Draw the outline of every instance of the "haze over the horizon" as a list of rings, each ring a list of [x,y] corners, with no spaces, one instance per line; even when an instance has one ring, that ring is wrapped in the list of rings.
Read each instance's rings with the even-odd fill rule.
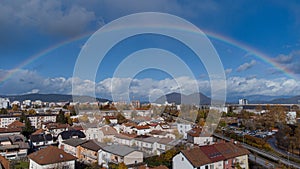
[[[178,73],[176,77],[160,70],[149,69],[140,72],[134,77],[121,76],[117,77],[113,76],[114,72],[122,60],[132,53],[145,48],[160,48],[173,52],[189,66],[198,83],[200,92],[210,96],[210,81],[205,68],[188,47],[171,38],[148,34],[131,37],[117,44],[105,57],[98,70],[95,83],[92,79],[81,79],[73,77],[73,72],[76,60],[87,39],[97,30],[104,25],[123,16],[139,12],[161,12],[176,15],[190,22],[200,28],[209,38],[218,52],[226,73],[227,83],[227,94],[244,97],[252,95],[291,96],[300,95],[300,1],[290,1],[238,1],[233,3],[213,1],[185,1],[181,0],[139,1],[132,0],[126,1],[117,0],[103,1],[93,1],[83,2],[78,0],[72,1],[40,1],[32,0],[20,2],[5,0],[0,2],[0,19],[1,23],[0,32],[0,95],[35,93],[49,93],[72,94],[72,80],[77,84],[78,90],[85,94],[92,95],[94,87],[97,96],[104,98],[110,98],[112,81],[115,91],[121,100],[125,96],[129,85],[132,98],[143,98],[148,97],[152,100],[164,94],[174,92],[181,92],[185,94],[192,94],[193,77]],[[170,64],[175,63],[170,59]]]

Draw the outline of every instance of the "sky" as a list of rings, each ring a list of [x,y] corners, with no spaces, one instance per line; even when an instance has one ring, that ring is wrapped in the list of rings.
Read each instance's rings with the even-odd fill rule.
[[[226,77],[226,95],[246,97],[252,95],[289,96],[300,95],[300,27],[300,1],[286,1],[274,0],[254,1],[250,0],[240,1],[222,1],[206,0],[202,1],[184,0],[159,0],[155,1],[137,0],[92,0],[88,1],[70,0],[61,1],[51,0],[38,1],[38,0],[19,1],[3,0],[0,5],[0,95],[8,95],[34,93],[55,93],[72,94],[72,81],[76,86],[77,94],[88,95],[95,95],[99,97],[110,98],[113,91],[120,101],[130,91],[131,98],[148,98],[152,100],[163,94],[180,91],[185,94],[190,94],[194,92],[193,87],[195,81],[200,92],[210,96],[211,92],[211,79],[204,64],[188,46],[171,37],[152,34],[141,34],[123,40],[114,46],[106,55],[97,69],[97,73],[94,79],[74,76],[74,72],[80,53],[86,46],[87,40],[99,29],[122,17],[132,14],[144,12],[160,12],[177,16],[191,23],[204,32],[217,52],[223,67]],[[141,53],[137,53],[131,62],[124,67],[121,63],[134,53],[147,49],[154,48],[169,51],[177,57],[170,54],[147,56],[158,63],[169,62],[164,65],[171,65],[172,72],[168,72],[158,68],[152,68],[136,71],[134,76],[124,73],[120,75],[113,74],[122,65],[124,70],[133,71],[134,65],[147,64]],[[185,62],[185,66],[179,66],[180,62]],[[187,68],[192,74],[184,73]],[[108,43],[110,38],[101,40]],[[91,71],[87,67],[85,71]]]

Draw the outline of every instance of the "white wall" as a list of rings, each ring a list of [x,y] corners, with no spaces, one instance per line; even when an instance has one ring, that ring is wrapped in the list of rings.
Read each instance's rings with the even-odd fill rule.
[[[173,162],[172,166],[173,164],[172,168],[175,169],[194,169],[194,167],[190,163],[181,152],[180,153],[173,157],[172,162]]]
[[[71,161],[63,162],[54,164],[44,165],[40,165],[34,161],[30,159],[30,162],[29,169],[42,169],[57,168],[57,167],[62,168],[62,166],[68,166],[69,169],[75,169],[75,160]]]

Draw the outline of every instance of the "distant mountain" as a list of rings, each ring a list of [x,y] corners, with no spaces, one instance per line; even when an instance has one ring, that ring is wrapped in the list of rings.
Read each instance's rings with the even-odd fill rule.
[[[174,92],[175,93],[172,93],[162,96],[157,99],[156,99],[155,103],[159,103],[162,104],[166,102],[167,101],[168,103],[183,104],[209,104],[211,103],[211,99],[203,94],[201,93],[196,93],[188,95],[186,95]],[[200,97],[200,101],[199,99]]]
[[[73,97],[72,95],[60,94],[27,94],[23,95],[10,95],[4,96],[6,95],[0,96],[1,97],[9,98],[12,101],[19,101],[30,100],[34,101],[36,100],[40,100],[44,102],[69,102],[73,101]],[[94,101],[94,98],[89,96],[74,96],[76,101],[85,102]],[[97,98],[96,97],[97,101],[104,102],[110,101],[111,100],[101,98]]]
[[[269,103],[276,99],[280,99],[289,98],[292,96],[276,96],[260,95],[254,95],[244,96],[236,95],[234,96],[229,94],[227,97],[227,98],[226,102],[229,103],[237,104],[239,99],[245,98],[246,99],[247,99],[250,104],[258,104]]]
[[[276,104],[299,104],[300,102],[300,95],[296,96],[295,96],[287,98],[281,98],[275,99],[269,102],[269,103]]]

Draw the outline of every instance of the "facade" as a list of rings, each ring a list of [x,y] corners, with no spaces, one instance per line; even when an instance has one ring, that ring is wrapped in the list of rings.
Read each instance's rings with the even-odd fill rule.
[[[113,142],[113,141],[115,137],[115,135],[119,134],[118,133],[116,129],[110,126],[106,125],[102,127],[99,130],[99,134],[98,141],[101,142]]]
[[[7,98],[0,98],[0,109],[4,108],[5,109],[9,108],[10,104],[10,100]]]
[[[179,134],[183,135],[183,138],[186,139],[187,139],[187,132],[191,130],[192,129],[192,125],[189,123],[177,123],[177,129],[179,133]]]
[[[113,163],[117,164],[123,162],[124,162],[125,165],[131,165],[138,164],[143,162],[143,153],[127,146],[121,145],[111,145],[109,146],[103,147],[103,149],[99,150],[98,161],[98,165],[102,165],[107,168],[108,168],[108,163]]]
[[[248,162],[248,154],[251,154],[248,150],[241,147],[230,142],[227,143],[221,143],[210,145],[198,147],[188,150],[183,150],[172,159],[173,163],[173,169],[211,169],[211,168],[216,169],[231,169],[236,167],[234,166],[239,166],[244,169],[249,169]]]
[[[99,145],[101,144],[94,140],[89,140],[83,143],[78,146],[78,152],[79,150],[78,157],[79,159],[84,161],[88,163],[94,163],[98,162],[98,151],[102,149],[105,145]]]
[[[63,150],[58,148],[54,146],[47,146],[49,147],[40,150],[31,154],[28,156],[29,160],[29,168],[32,169],[43,169],[56,168],[71,169],[75,169],[75,163],[76,157],[63,151]]]
[[[27,155],[27,151],[29,148],[28,142],[27,144],[25,141],[25,139],[23,135],[11,135],[7,136],[0,136],[0,155],[6,158],[7,159],[17,159],[21,157],[26,157]]]
[[[202,128],[200,127],[196,127],[187,132],[187,141],[189,142],[200,146],[213,144],[213,137],[206,135],[203,133],[202,132]]]
[[[78,138],[70,138],[70,139],[63,141],[60,145],[59,143],[59,148],[63,149],[66,152],[76,157],[79,157],[79,153],[80,153],[78,149],[78,146],[86,142],[87,142],[87,140],[83,140]]]
[[[248,100],[246,99],[239,99],[239,105],[247,105],[248,104]]]
[[[35,127],[36,128],[41,128],[43,122],[55,122],[56,120],[56,115],[46,114],[37,114],[35,115],[31,115],[27,116],[30,120],[31,121],[31,125]],[[21,115],[22,114],[17,114],[19,115],[1,115],[0,118],[0,128],[4,128],[15,121],[19,120]]]

